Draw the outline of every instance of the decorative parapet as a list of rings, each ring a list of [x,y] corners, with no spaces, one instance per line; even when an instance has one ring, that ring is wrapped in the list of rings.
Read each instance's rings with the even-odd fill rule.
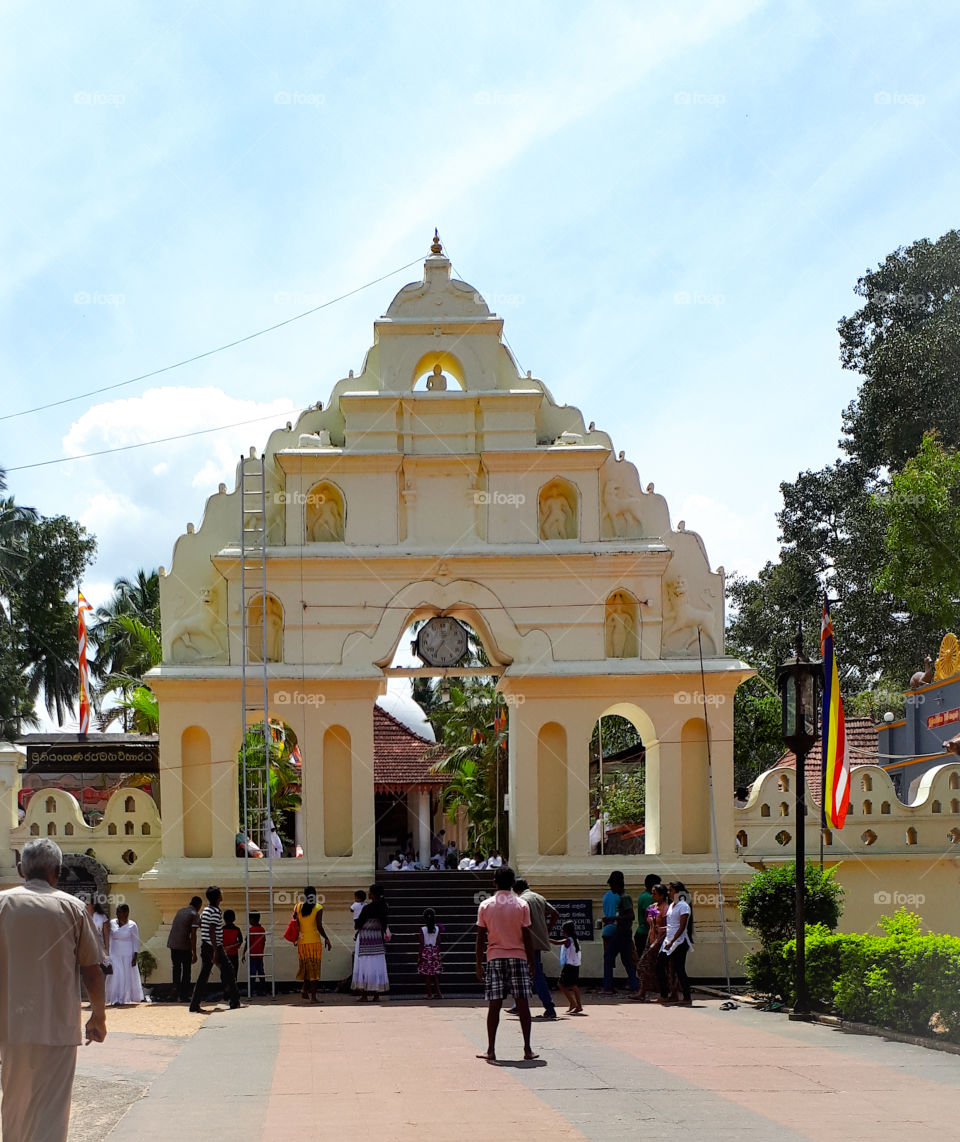
[[[960,762],[940,765],[924,774],[913,801],[906,805],[898,799],[890,775],[877,765],[857,766],[851,773],[851,802],[843,830],[824,831],[824,856],[835,860],[846,854],[877,856],[950,855],[960,856]],[[795,841],[795,783],[797,776],[794,769],[777,767],[757,777],[746,805],[734,811],[737,851],[749,863],[792,860]],[[806,850],[809,855],[819,851],[821,810],[806,785]]]
[[[160,857],[161,835],[161,819],[155,802],[149,794],[137,788],[121,787],[107,801],[102,822],[94,827],[85,823],[78,800],[70,793],[59,789],[40,789],[30,799],[24,820],[10,832],[10,845],[18,851],[31,839],[42,836],[53,838],[65,853],[85,854],[92,849],[96,858],[112,875],[136,876],[152,867]]]

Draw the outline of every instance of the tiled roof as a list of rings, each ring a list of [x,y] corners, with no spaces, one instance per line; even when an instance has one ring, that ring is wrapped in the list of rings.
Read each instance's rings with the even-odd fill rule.
[[[845,724],[851,768],[868,764],[878,764],[878,737],[876,728],[872,719],[868,717],[846,717]],[[815,804],[820,804],[822,757],[821,741],[817,740],[805,760],[805,778]],[[796,768],[796,758],[792,751],[787,751],[777,763],[777,767]]]
[[[412,788],[433,788],[438,789],[450,781],[449,775],[431,773],[431,767],[446,754],[442,747],[422,737],[380,707],[374,705],[374,780],[376,792],[402,793]]]

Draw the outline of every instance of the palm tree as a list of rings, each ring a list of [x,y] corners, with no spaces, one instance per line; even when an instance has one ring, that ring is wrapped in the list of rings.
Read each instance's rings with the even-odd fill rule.
[[[149,703],[142,694],[133,701],[135,692],[143,687],[142,677],[161,661],[159,597],[159,577],[156,571],[148,573],[141,569],[133,581],[123,577],[115,581],[112,599],[96,610],[96,622],[91,628],[91,639],[97,647],[90,671],[101,683],[94,698],[100,729],[105,729],[120,717],[125,731],[138,722],[156,724],[156,719],[148,714]],[[104,697],[120,696],[116,704],[104,709]]]

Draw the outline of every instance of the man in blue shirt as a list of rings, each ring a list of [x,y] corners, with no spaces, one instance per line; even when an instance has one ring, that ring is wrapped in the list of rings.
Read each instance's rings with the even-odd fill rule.
[[[622,871],[613,871],[608,879],[609,891],[603,896],[603,916],[604,922],[602,931],[604,958],[603,983],[602,990],[604,994],[614,994],[613,970],[618,955],[627,975],[629,991],[636,993],[639,983],[633,961],[634,951],[632,936],[634,913],[632,902],[625,892],[625,883]]]

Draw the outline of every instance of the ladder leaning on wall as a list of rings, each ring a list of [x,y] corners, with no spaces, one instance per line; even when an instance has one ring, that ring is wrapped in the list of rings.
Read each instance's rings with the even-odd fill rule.
[[[251,455],[240,459],[240,556],[241,634],[240,679],[242,732],[240,760],[242,796],[241,811],[244,842],[245,925],[247,929],[246,986],[248,997],[252,994],[249,946],[249,915],[251,910],[260,912],[267,937],[262,961],[272,997],[276,994],[273,868],[273,849],[270,831],[271,814],[270,771],[272,736],[269,720],[267,619],[267,527],[265,468],[263,454],[258,459],[251,448]],[[250,841],[254,839],[261,849],[266,866],[266,898],[264,902],[263,878],[258,874],[252,887]],[[263,729],[263,746],[255,749],[249,730],[258,726]],[[258,857],[258,873],[263,866]]]

